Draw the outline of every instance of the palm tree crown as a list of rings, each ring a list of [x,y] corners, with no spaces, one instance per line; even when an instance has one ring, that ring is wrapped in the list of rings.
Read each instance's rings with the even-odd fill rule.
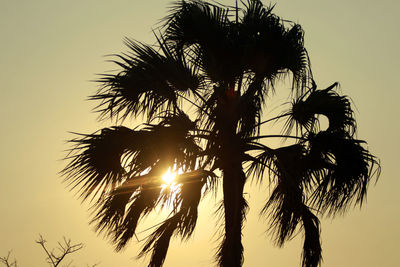
[[[121,69],[119,73],[102,75],[99,81],[103,87],[89,99],[98,101],[97,109],[101,118],[112,118],[118,126],[103,129],[92,134],[81,134],[71,141],[74,145],[67,157],[69,162],[62,172],[71,187],[78,190],[82,199],[95,199],[93,223],[121,250],[135,234],[139,220],[161,206],[169,205],[172,209],[170,214],[147,239],[139,256],[151,254],[149,266],[161,266],[165,260],[171,236],[178,236],[187,240],[192,234],[197,222],[199,201],[209,192],[216,192],[222,183],[222,205],[224,224],[224,234],[216,256],[218,265],[234,267],[243,265],[242,227],[248,207],[242,191],[250,177],[259,181],[265,180],[273,189],[261,213],[270,217],[270,231],[280,247],[298,231],[304,231],[304,245],[302,255],[302,266],[313,267],[321,263],[320,224],[317,214],[331,216],[345,212],[350,206],[363,204],[370,179],[379,177],[379,162],[364,146],[365,142],[355,138],[356,124],[348,97],[339,95],[335,90],[337,83],[325,89],[318,89],[313,79],[307,52],[304,46],[304,33],[300,25],[282,19],[272,13],[272,7],[265,7],[260,0],[249,0],[240,7],[218,5],[196,0],[183,0],[174,4],[156,36],[157,44],[152,46],[126,39],[129,52],[117,55],[115,62]],[[292,79],[289,108],[277,117],[262,121],[262,114],[276,82],[285,76]],[[283,133],[260,135],[260,126],[285,119]],[[168,168],[178,173],[175,189],[163,186],[162,176]],[[271,148],[266,141],[276,137],[293,140],[290,144],[279,148]],[[143,118],[145,123],[133,129],[125,127],[119,123],[128,118]],[[323,131],[319,124],[319,116],[327,117],[330,125]]]

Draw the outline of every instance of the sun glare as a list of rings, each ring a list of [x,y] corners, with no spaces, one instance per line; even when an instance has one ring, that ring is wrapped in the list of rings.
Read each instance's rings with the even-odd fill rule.
[[[167,186],[168,186],[172,185],[176,177],[176,173],[172,172],[169,169],[162,177],[163,180]]]

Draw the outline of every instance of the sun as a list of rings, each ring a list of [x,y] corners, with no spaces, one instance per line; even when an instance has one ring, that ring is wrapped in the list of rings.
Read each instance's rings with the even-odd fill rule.
[[[167,186],[170,186],[174,184],[174,180],[175,180],[177,174],[175,172],[171,172],[169,169],[162,177],[162,179]]]
[[[171,169],[169,169],[162,177],[163,184],[161,186],[163,192],[168,192],[170,200],[171,201],[173,201],[176,197],[177,193],[178,193],[180,188],[180,184],[177,184],[176,182],[177,173],[175,172],[171,172]]]

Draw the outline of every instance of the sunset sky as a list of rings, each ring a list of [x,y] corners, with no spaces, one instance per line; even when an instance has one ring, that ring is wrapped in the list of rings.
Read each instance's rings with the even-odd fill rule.
[[[116,253],[106,239],[96,234],[88,223],[91,219],[87,203],[82,204],[66,187],[58,173],[67,164],[62,160],[69,146],[65,141],[74,137],[70,132],[90,133],[112,124],[108,121],[97,122],[97,115],[92,112],[96,103],[85,100],[99,88],[93,81],[97,74],[117,69],[105,55],[126,51],[122,39],[127,37],[151,44],[155,42],[152,30],[167,13],[170,1],[166,0],[108,0],[0,0],[0,116],[0,256],[6,256],[10,249],[19,267],[46,266],[44,253],[35,241],[41,233],[52,248],[64,236],[85,244],[84,249],[70,256],[76,266],[98,263],[102,266],[146,266],[148,259],[134,260],[141,245],[133,241],[122,253]],[[354,0],[277,0],[274,12],[281,17],[301,24],[305,32],[305,44],[310,56],[314,77],[319,87],[324,88],[336,81],[341,83],[341,93],[352,97],[358,128],[358,138],[368,141],[368,147],[382,162],[382,174],[377,183],[371,183],[366,204],[359,210],[358,206],[342,217],[322,219],[323,267],[399,267],[400,217],[400,181],[398,173],[399,134],[400,96],[399,84],[400,58],[400,40],[398,16],[400,2],[393,0]],[[270,266],[299,267],[303,240],[301,233],[282,248],[274,247],[270,236],[266,233],[269,223],[258,216],[269,193],[266,185],[259,187],[249,183],[245,190],[250,209],[243,233],[246,267]],[[185,244],[174,238],[165,263],[165,267],[214,266],[214,255],[218,242],[216,233],[219,223],[213,214],[217,206],[214,199],[208,198],[200,204],[199,219],[194,236]],[[277,107],[289,99],[271,98],[271,105]],[[287,85],[276,88],[290,92]],[[225,4],[234,4],[234,0],[223,0]],[[157,217],[150,217],[157,224]]]

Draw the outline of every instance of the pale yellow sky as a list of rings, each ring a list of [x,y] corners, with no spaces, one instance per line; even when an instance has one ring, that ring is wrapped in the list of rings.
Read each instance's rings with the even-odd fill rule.
[[[68,147],[64,141],[72,137],[67,131],[90,132],[111,125],[106,122],[96,123],[96,115],[90,112],[95,104],[84,100],[98,88],[90,80],[97,78],[94,74],[115,69],[112,64],[105,62],[105,55],[125,51],[122,40],[125,36],[149,43],[155,42],[150,29],[166,14],[169,1],[161,0],[140,1],[128,0],[101,1],[53,0],[1,0],[0,5],[0,97],[0,215],[0,255],[6,255],[11,248],[21,267],[46,266],[43,252],[34,242],[40,232],[48,239],[50,247],[64,236],[86,244],[86,249],[71,256],[77,266],[100,262],[100,266],[145,266],[147,260],[133,261],[139,245],[134,242],[122,253],[114,253],[111,245],[101,237],[96,236],[88,222],[90,218],[86,205],[81,205],[74,195],[66,189],[57,173],[65,163],[60,160]],[[382,160],[383,173],[377,185],[370,187],[367,204],[360,210],[356,208],[343,217],[322,220],[323,267],[394,267],[399,265],[397,258],[400,238],[399,182],[396,165],[400,149],[397,139],[400,129],[398,116],[400,95],[398,83],[400,38],[397,13],[400,9],[399,1],[291,0],[281,0],[276,3],[275,13],[284,18],[300,23],[306,32],[306,46],[309,52],[316,81],[322,88],[339,80],[343,93],[350,96],[357,106],[356,116],[359,127],[358,137],[368,141],[370,150]],[[299,266],[302,242],[301,234],[282,249],[273,247],[270,237],[264,234],[269,224],[257,217],[267,196],[268,190],[247,186],[250,210],[244,231],[245,266]],[[164,266],[213,266],[213,254],[217,245],[215,236],[216,218],[211,215],[215,208],[212,200],[201,203],[199,223],[194,236],[188,243],[173,242]],[[235,2],[226,0],[221,2],[231,4]]]

